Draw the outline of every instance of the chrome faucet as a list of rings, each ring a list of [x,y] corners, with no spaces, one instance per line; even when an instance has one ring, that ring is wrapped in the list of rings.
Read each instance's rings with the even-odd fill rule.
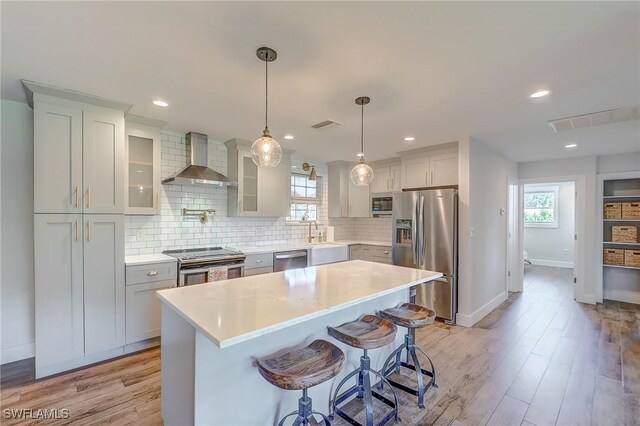
[[[311,227],[312,223],[316,225],[315,226],[316,232],[318,229],[318,225],[316,221],[314,220],[309,222],[308,235],[308,242],[309,244],[312,243],[313,239],[317,238],[314,236],[312,236],[312,231]]]

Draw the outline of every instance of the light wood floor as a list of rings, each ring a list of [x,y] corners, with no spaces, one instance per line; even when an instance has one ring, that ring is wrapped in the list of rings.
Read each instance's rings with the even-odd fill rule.
[[[436,364],[439,389],[429,390],[426,410],[419,410],[411,397],[399,392],[403,425],[568,425],[640,425],[640,306],[609,301],[596,307],[573,302],[570,271],[556,268],[527,267],[524,293],[511,295],[508,300],[473,328],[452,327],[440,323],[419,332],[418,342]],[[2,408],[68,408],[72,417],[68,420],[38,422],[45,424],[125,424],[161,425],[160,406],[160,350],[153,349],[134,355],[44,380],[32,381],[32,367],[23,362],[3,368],[1,399]],[[2,424],[28,424],[0,418]]]

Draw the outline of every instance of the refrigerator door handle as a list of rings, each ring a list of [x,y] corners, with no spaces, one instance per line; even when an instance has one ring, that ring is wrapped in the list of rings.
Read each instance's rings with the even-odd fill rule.
[[[425,229],[424,218],[424,209],[425,197],[420,195],[419,208],[420,208],[419,213],[419,239],[420,243],[419,252],[419,269],[422,269],[425,264],[426,266],[426,242],[424,236]]]
[[[417,226],[418,222],[418,215],[419,203],[416,203],[413,210],[413,215],[411,229],[412,234],[411,236],[412,252],[412,256],[413,264],[420,268],[419,262],[418,251],[418,231]]]

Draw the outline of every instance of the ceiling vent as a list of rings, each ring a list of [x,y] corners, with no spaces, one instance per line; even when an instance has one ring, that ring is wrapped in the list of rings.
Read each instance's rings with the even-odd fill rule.
[[[329,119],[318,123],[311,126],[312,128],[320,130],[327,130],[342,125],[342,123],[332,120]]]
[[[555,133],[569,130],[620,122],[640,119],[640,106],[636,107],[622,108],[602,111],[592,113],[548,121],[548,124]]]

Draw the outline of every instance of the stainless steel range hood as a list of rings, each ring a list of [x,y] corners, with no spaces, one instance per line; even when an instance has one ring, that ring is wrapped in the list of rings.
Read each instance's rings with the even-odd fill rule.
[[[175,175],[162,181],[163,184],[208,184],[222,186],[237,186],[238,184],[220,173],[208,167],[208,139],[207,135],[191,132],[186,135],[186,146],[188,157],[189,165]]]

